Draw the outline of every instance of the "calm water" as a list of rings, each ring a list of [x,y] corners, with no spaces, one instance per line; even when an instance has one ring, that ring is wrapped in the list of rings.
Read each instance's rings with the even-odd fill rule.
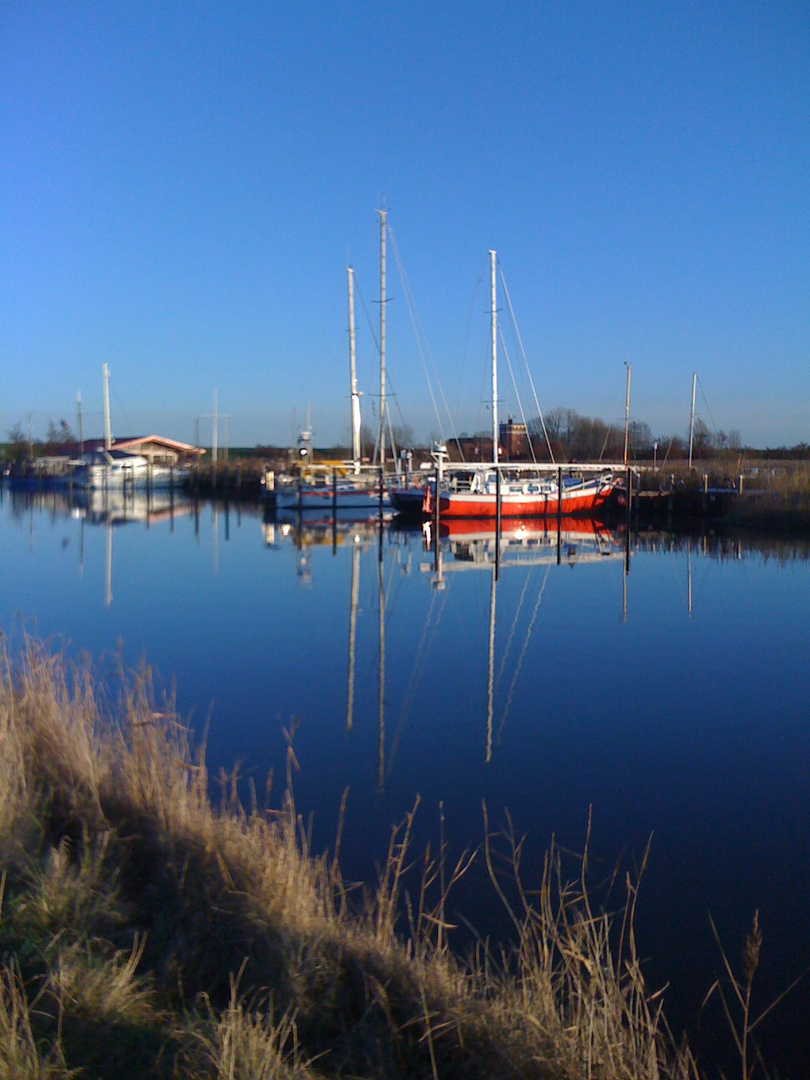
[[[420,798],[417,845],[437,838],[440,803],[453,852],[482,840],[482,799],[497,822],[507,807],[519,833],[528,832],[527,861],[535,866],[552,833],[568,849],[579,851],[592,812],[591,858],[597,882],[618,864],[632,869],[651,837],[650,861],[642,884],[639,929],[651,984],[669,983],[667,1012],[677,1028],[711,1030],[718,1010],[698,1007],[721,964],[708,919],[711,914],[735,964],[755,908],[764,934],[760,987],[762,1005],[810,965],[810,732],[807,685],[810,614],[810,545],[712,538],[631,537],[628,572],[624,538],[582,526],[558,539],[555,531],[511,535],[495,575],[492,537],[444,536],[437,557],[420,530],[378,533],[366,526],[333,532],[264,521],[260,509],[170,503],[71,507],[57,496],[3,492],[0,510],[0,629],[18,641],[21,626],[92,656],[103,672],[118,648],[127,665],[150,662],[168,687],[175,681],[179,711],[201,733],[209,716],[208,763],[213,772],[237,762],[262,795],[271,769],[276,803],[284,783],[285,733],[294,730],[298,810],[313,814],[315,847],[331,844],[342,793],[350,789],[341,859],[347,878],[369,880],[385,851],[391,825]],[[810,996],[806,980],[776,1011],[766,1034],[772,1063],[798,1076],[810,1057],[802,1043]],[[501,932],[502,918],[478,870],[459,893],[458,903],[479,930]]]

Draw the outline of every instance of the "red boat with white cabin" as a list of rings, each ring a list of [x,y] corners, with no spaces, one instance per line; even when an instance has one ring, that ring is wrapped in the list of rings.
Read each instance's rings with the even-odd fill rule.
[[[608,500],[617,482],[609,470],[591,472],[582,469],[564,477],[559,467],[549,472],[540,467],[525,467],[517,471],[498,464],[497,322],[496,291],[496,253],[490,250],[492,415],[493,419],[493,465],[473,470],[468,484],[464,484],[463,473],[455,472],[452,484],[438,484],[439,518],[494,518],[499,514],[503,517],[538,517],[550,515],[593,514]],[[424,489],[423,514],[435,515],[435,485]]]

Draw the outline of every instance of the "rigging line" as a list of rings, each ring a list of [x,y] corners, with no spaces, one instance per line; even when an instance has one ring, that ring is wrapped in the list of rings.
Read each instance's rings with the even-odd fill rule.
[[[696,376],[698,384],[700,385],[701,394],[711,421],[715,436],[719,439],[718,430],[715,423],[699,376]]]
[[[493,405],[491,398],[491,384],[490,373],[486,367],[482,367],[480,375],[479,399],[477,412],[478,422],[478,433],[484,432],[486,434],[486,414],[488,409],[491,417],[491,412]],[[490,421],[488,425],[490,430],[492,426]]]
[[[388,231],[396,265],[403,291],[406,306],[410,320],[427,385],[433,409],[442,439],[444,439],[441,420],[436,403],[433,387],[425,356],[427,350],[426,341],[423,348],[424,330],[416,312],[412,295],[405,273],[398,247],[392,231],[389,226]]]
[[[499,261],[500,278],[510,315],[513,327],[524,362],[535,405],[549,452],[551,463],[555,463],[554,457],[542,412],[540,408],[533,381],[520,334],[503,272]]]
[[[507,660],[509,656],[517,625],[519,619],[529,582],[532,576],[533,568],[530,567],[524,579],[524,582],[504,650],[501,662],[495,681],[496,688],[500,685],[500,681],[503,675]]]
[[[427,341],[423,326],[417,310],[395,238],[392,229],[388,225],[388,232],[406,305],[428,388],[434,413],[439,429],[441,440],[445,441],[443,428],[428,367],[429,362],[450,427],[451,433],[455,434],[455,428],[452,419]]]
[[[396,457],[396,448],[393,441],[393,436],[391,414],[387,399],[389,395],[394,398],[404,427],[404,418],[399,407],[395,391],[391,383],[390,373],[386,370],[386,402],[385,417],[380,418],[374,403],[379,394],[369,393],[365,395],[370,399],[372,407],[372,414],[377,416],[378,433],[381,422],[388,424],[388,433],[391,440],[391,446]],[[355,280],[355,293],[359,298],[362,309],[378,356],[380,349],[379,344],[372,320],[363,295],[356,278]],[[375,444],[373,459],[372,463],[376,466],[379,441],[377,437]]]
[[[400,469],[399,452],[396,441],[394,437],[394,431],[390,409],[386,406],[386,415],[388,427],[389,443],[391,452],[395,465],[395,471],[398,475]]]
[[[372,320],[358,281],[355,277],[354,287],[356,296],[359,297],[361,306],[366,319],[367,324],[373,340],[376,353],[379,355],[380,348],[374,324]]]
[[[665,465],[674,442],[675,436],[673,435],[670,440],[669,445],[665,454],[664,458],[659,467],[659,469],[662,469],[664,465]]]
[[[612,428],[608,425],[606,432],[601,451],[600,450],[599,461],[601,462],[604,456],[605,451],[608,443],[608,440],[612,432]]]
[[[394,759],[420,682],[437,634],[448,595],[447,590],[441,593],[439,611],[431,627],[431,616],[435,605],[436,595],[435,590],[431,597],[431,602],[409,682],[404,696],[400,714],[400,718],[391,740],[386,775],[390,775],[394,763]]]
[[[536,619],[551,567],[551,564],[547,564],[545,573],[525,636],[522,648],[509,689],[506,702],[496,736],[496,742],[500,744],[501,737],[512,701],[515,687],[525,656]]]
[[[124,418],[129,430],[127,437],[133,437],[138,433],[132,430],[132,425],[125,407],[124,407],[120,397],[117,392],[117,387],[111,378],[110,383],[112,383],[111,392],[117,412],[123,414]],[[117,437],[120,441],[121,436]],[[115,441],[115,435],[112,440]]]
[[[471,296],[468,310],[464,341],[464,347],[462,353],[461,369],[458,380],[459,396],[455,411],[456,417],[461,409],[461,395],[462,389],[466,384],[466,371],[468,362],[471,336],[471,330],[477,296],[484,277],[480,275],[476,283]],[[456,442],[462,461],[465,461],[460,442],[456,438]]]
[[[394,600],[397,601],[402,589],[402,578],[393,573],[393,558],[389,559],[388,578],[388,582],[385,587],[384,602],[385,613],[387,622],[392,613],[391,600],[391,595],[395,580],[398,584]]]
[[[522,402],[516,383],[504,337],[500,326],[498,330],[502,348],[506,361],[521,417],[526,433],[529,449],[531,453],[532,460],[536,465],[537,461],[532,442],[529,436],[527,420],[523,409]]]
[[[690,554],[696,556],[693,562],[690,558],[691,582],[691,589],[692,601],[701,596],[706,586],[711,569],[709,563],[710,560],[699,547],[695,547],[688,550]],[[694,563],[700,563],[702,559],[703,565],[697,568]]]

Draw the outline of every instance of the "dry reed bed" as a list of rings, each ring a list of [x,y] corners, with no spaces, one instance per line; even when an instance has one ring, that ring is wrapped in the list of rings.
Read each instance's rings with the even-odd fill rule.
[[[636,885],[626,882],[626,901],[614,917],[592,908],[583,878],[568,883],[553,848],[532,901],[522,879],[520,842],[510,835],[486,839],[481,854],[514,921],[517,946],[496,951],[482,942],[464,962],[449,949],[446,898],[470,858],[446,866],[446,852],[421,859],[421,885],[406,895],[411,814],[394,833],[379,883],[356,905],[349,901],[335,855],[313,857],[290,796],[276,812],[243,809],[232,795],[214,808],[202,755],[193,751],[170,703],[156,706],[148,669],[122,681],[121,699],[111,704],[88,666],[74,667],[30,641],[19,656],[2,660],[0,691],[0,1080],[82,1077],[169,1077],[256,1080],[330,1077],[419,1078],[692,1078],[698,1074],[688,1049],[673,1047],[657,1000],[645,988],[632,932]],[[496,846],[505,857],[513,891],[502,887]]]

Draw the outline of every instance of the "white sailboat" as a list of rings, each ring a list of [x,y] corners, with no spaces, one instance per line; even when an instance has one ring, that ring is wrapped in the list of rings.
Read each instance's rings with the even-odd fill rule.
[[[115,448],[111,432],[109,396],[109,365],[103,363],[104,445],[82,455],[81,462],[72,471],[68,480],[76,487],[87,490],[105,490],[164,489],[182,485],[188,475],[187,470],[161,465],[153,465],[146,457]]]
[[[381,418],[379,438],[380,460],[377,466],[364,473],[361,462],[360,436],[361,432],[360,398],[356,377],[353,267],[347,267],[352,453],[352,462],[343,468],[313,465],[309,462],[312,452],[309,422],[299,441],[305,452],[306,473],[299,467],[298,477],[277,483],[275,491],[276,510],[319,515],[344,520],[377,516],[390,517],[393,513],[390,496],[384,482],[385,446],[384,422],[385,418],[384,384],[385,374],[385,211],[381,211],[381,335],[380,358],[381,382]]]

